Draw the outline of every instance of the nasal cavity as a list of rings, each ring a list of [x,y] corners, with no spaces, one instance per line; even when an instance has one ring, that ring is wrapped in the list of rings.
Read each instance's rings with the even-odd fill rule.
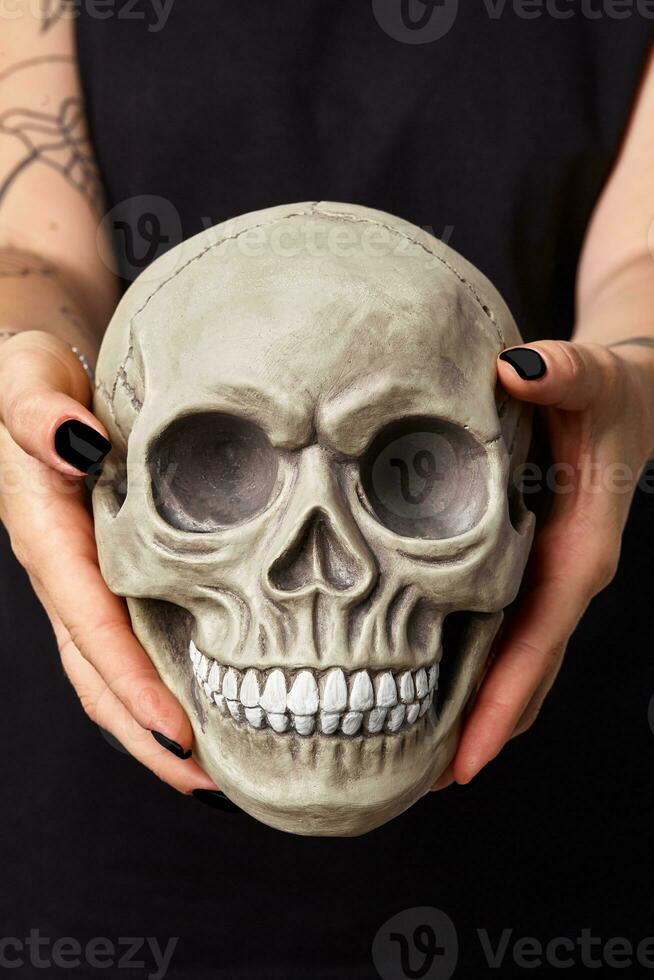
[[[338,535],[328,517],[323,512],[317,512],[308,519],[292,542],[275,561],[269,571],[269,582],[278,591],[293,593],[311,585],[327,587],[336,592],[346,591],[354,586],[361,571],[357,561]]]

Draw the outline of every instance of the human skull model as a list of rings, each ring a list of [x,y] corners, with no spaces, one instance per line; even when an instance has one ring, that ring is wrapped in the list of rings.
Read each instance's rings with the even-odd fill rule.
[[[529,412],[496,387],[496,355],[521,337],[501,296],[478,270],[427,232],[389,215],[357,206],[311,202],[249,214],[201,233],[159,258],[127,291],[106,333],[99,359],[94,407],[114,445],[92,495],[101,570],[112,591],[126,597],[136,635],[189,715],[195,734],[194,756],[221,789],[244,810],[273,827],[309,835],[358,835],[392,819],[426,793],[454,755],[465,710],[478,687],[505,607],[516,596],[531,542],[534,523],[510,477],[528,449]]]

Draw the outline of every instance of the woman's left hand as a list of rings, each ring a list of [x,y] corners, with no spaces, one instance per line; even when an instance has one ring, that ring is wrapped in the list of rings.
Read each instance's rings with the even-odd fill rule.
[[[534,541],[521,597],[510,612],[497,654],[491,664],[465,725],[455,758],[434,788],[443,788],[454,780],[466,784],[514,737],[532,726],[560,668],[568,640],[592,598],[613,579],[619,558],[621,537],[638,478],[654,447],[654,348],[628,344],[609,348],[593,343],[543,341],[507,351],[498,362],[499,381],[513,397],[542,407],[554,463],[548,484],[554,493],[551,513]]]

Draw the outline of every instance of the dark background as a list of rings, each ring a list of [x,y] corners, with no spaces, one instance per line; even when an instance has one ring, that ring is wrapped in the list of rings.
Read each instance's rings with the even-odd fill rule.
[[[654,934],[651,764],[654,748],[647,712],[652,694],[652,496],[639,491],[628,526],[618,577],[592,605],[571,643],[563,670],[533,730],[511,744],[470,786],[428,796],[398,820],[361,839],[302,839],[271,831],[244,815],[211,811],[167,788],[112,745],[85,717],[62,671],[47,620],[3,537],[0,558],[2,809],[0,838],[1,936],[24,939],[33,928],[49,939],[135,936],[180,937],[168,977],[240,980],[366,980],[377,976],[370,951],[377,932],[394,914],[428,905],[443,911],[453,923],[461,947],[456,977],[525,976],[508,954],[501,971],[487,969],[476,931],[487,928],[495,944],[505,929],[546,942],[556,936],[575,940],[586,927],[605,941],[623,936],[635,943]],[[380,29],[369,2],[178,0],[166,28],[154,35],[133,20],[82,17],[78,23],[81,66],[93,135],[111,206],[138,225],[144,194],[163,200],[163,224],[171,213],[184,237],[232,215],[275,204],[316,198],[355,202],[387,210],[441,234],[450,226],[450,242],[500,287],[525,337],[569,336],[574,320],[574,276],[586,223],[617,151],[653,28],[644,20],[488,18],[481,3],[461,4],[455,28],[435,44],[405,44]],[[85,967],[46,975],[145,977],[146,968],[97,971]],[[45,970],[27,966],[13,975],[38,979]]]

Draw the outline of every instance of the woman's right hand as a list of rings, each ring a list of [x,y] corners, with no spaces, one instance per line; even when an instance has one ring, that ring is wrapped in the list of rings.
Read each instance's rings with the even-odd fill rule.
[[[91,514],[85,504],[84,471],[65,461],[54,446],[62,447],[61,423],[73,419],[91,428],[96,445],[108,433],[87,407],[91,394],[88,379],[76,356],[62,340],[40,331],[30,329],[0,343],[0,519],[7,529],[15,556],[28,573],[32,585],[52,624],[64,668],[89,718],[116,737],[125,749],[167,783],[183,793],[217,788],[190,755],[193,731],[181,705],[161,681],[147,654],[133,634],[125,601],[110,592],[100,573]],[[108,443],[91,452],[86,471],[96,463],[96,470],[107,451]],[[151,734],[158,732],[173,745],[168,751]]]

